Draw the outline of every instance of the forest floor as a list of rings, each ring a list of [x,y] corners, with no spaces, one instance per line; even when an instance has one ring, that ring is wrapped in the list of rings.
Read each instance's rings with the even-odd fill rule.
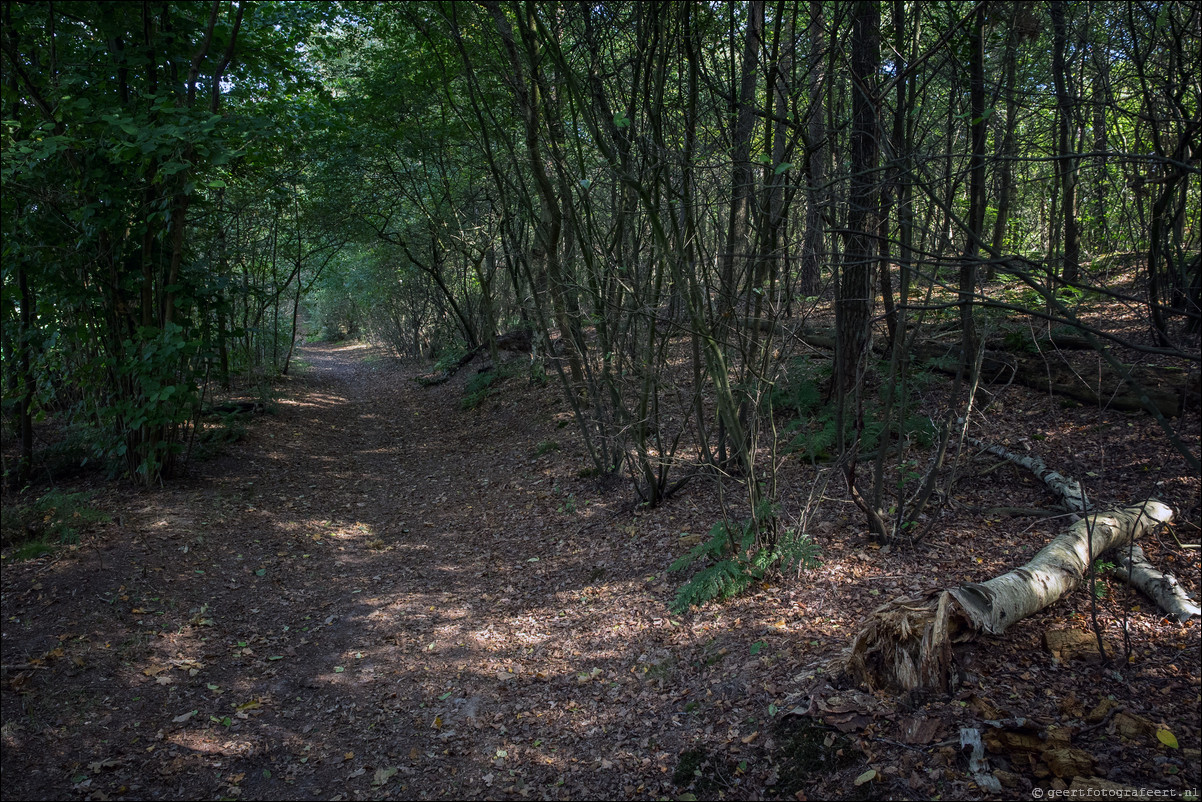
[[[420,799],[447,798],[611,799],[1032,798],[1032,791],[1115,783],[1135,789],[1187,792],[1199,788],[1200,625],[1164,621],[1149,601],[1116,581],[1104,579],[1102,599],[1083,589],[996,637],[966,647],[962,689],[951,697],[855,693],[826,685],[829,670],[867,612],[892,597],[991,577],[1023,563],[1065,526],[1065,520],[981,515],[968,507],[1051,506],[1043,487],[1019,470],[979,456],[931,535],[909,549],[877,548],[839,486],[812,522],[822,566],[757,587],[740,598],[675,615],[668,610],[682,577],[666,567],[723,515],[716,479],[697,479],[656,510],[633,505],[628,485],[604,492],[580,475],[589,464],[557,389],[513,378],[475,409],[461,409],[462,378],[428,389],[412,381],[426,367],[398,361],[367,345],[305,346],[300,376],[287,380],[271,413],[251,417],[244,437],[162,488],[140,491],[85,477],[75,482],[112,521],[91,526],[80,544],[24,563],[5,556],[3,578],[2,786],[4,799]],[[1197,542],[1199,478],[1188,475],[1147,416],[1062,409],[1056,400],[1014,386],[976,436],[1030,447],[1054,468],[1081,477],[1099,502],[1127,505],[1154,494],[1183,510],[1180,540]],[[1162,532],[1143,544],[1152,562],[1199,595],[1199,556]],[[1048,651],[1046,634],[1090,627],[1092,600],[1115,660]],[[999,794],[981,789],[961,748],[961,727],[982,731]],[[783,473],[786,511],[814,484],[812,467]]]

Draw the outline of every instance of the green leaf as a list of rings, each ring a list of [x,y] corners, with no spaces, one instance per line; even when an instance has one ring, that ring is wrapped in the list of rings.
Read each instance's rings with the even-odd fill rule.
[[[448,691],[438,697],[439,701],[444,701],[452,695],[452,691]]]
[[[345,668],[342,666],[335,666],[333,670],[334,670],[335,673],[341,673],[345,671]]]
[[[1174,735],[1169,729],[1161,727],[1157,729],[1157,738],[1159,742],[1172,749],[1178,749],[1179,747],[1178,741]]]
[[[764,641],[761,640],[756,642],[751,645],[750,650],[750,654],[753,656],[757,655],[764,647],[766,645]]]
[[[774,175],[780,175],[785,172],[793,166],[791,163],[783,162],[777,166],[774,171]]]
[[[208,182],[208,186],[212,188],[223,188],[228,186],[224,180],[219,179],[215,179]]]

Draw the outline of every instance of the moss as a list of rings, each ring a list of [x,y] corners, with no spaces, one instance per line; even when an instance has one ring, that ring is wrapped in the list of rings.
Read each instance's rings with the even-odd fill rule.
[[[816,776],[828,776],[855,763],[857,758],[848,738],[834,731],[823,723],[806,716],[794,717],[784,718],[777,726],[776,741],[778,745],[771,758],[776,768],[779,779],[772,793],[782,798],[793,799],[796,792],[810,788]]]
[[[712,756],[704,748],[696,747],[680,753],[678,764],[673,774],[673,782],[678,788],[692,792],[689,798],[702,799],[716,799],[722,791],[730,787],[737,772],[735,765]]]

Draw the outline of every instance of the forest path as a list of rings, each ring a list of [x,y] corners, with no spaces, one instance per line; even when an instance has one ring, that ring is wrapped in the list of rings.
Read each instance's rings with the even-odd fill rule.
[[[595,637],[604,613],[579,606],[578,592],[597,571],[587,552],[565,544],[561,523],[548,507],[555,501],[527,431],[519,429],[537,410],[485,415],[461,411],[454,386],[423,389],[395,362],[365,346],[317,346],[304,348],[306,391],[284,404],[267,437],[284,443],[264,452],[257,483],[268,496],[259,508],[274,510],[275,526],[326,566],[285,559],[276,567],[278,596],[260,601],[260,615],[303,629],[302,609],[317,623],[310,637],[294,638],[285,659],[268,668],[256,692],[322,711],[324,766],[335,764],[340,778],[316,767],[310,780],[313,796],[325,795],[337,780],[354,774],[357,761],[367,761],[361,782],[377,794],[379,779],[399,786],[401,796],[491,796],[506,786],[518,793],[532,783],[551,787],[566,774],[579,774],[588,757],[569,745],[581,737],[563,707],[596,711],[595,689],[576,676],[597,669],[615,677],[614,658],[637,660],[618,633],[635,621],[609,620],[609,637]],[[591,762],[599,776],[577,776],[573,796],[612,794],[612,775],[598,749]],[[292,521],[280,520],[278,511],[290,502],[302,514]]]
[[[127,484],[108,499],[115,521],[87,548],[6,570],[4,664],[52,664],[53,670],[22,673],[3,694],[5,791],[17,797],[81,798],[91,793],[148,798],[629,798],[670,794],[679,757],[700,737],[739,749],[740,739],[762,726],[746,710],[764,710],[775,694],[753,685],[742,660],[723,671],[726,637],[705,621],[689,626],[666,615],[673,590],[662,578],[679,530],[645,527],[617,495],[575,507],[580,456],[558,424],[556,395],[516,377],[474,411],[461,409],[462,386],[474,365],[444,385],[425,389],[413,381],[416,369],[366,345],[306,345],[298,355],[303,364],[272,413],[245,420],[245,437],[162,488],[131,492]]]

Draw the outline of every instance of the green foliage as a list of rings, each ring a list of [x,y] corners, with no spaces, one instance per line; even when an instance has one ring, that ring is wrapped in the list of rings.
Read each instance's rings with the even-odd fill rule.
[[[474,375],[468,382],[465,388],[464,395],[460,403],[461,408],[466,410],[475,409],[486,399],[498,392],[498,386],[507,379],[517,375],[522,369],[516,360]]]
[[[823,404],[818,382],[810,374],[815,370],[802,360],[794,360],[785,379],[772,389],[773,408],[791,411],[798,415],[783,428],[788,439],[783,449],[785,453],[801,454],[806,460],[813,462],[825,461],[835,457],[838,444],[838,434],[834,403]],[[859,451],[871,452],[877,449],[884,429],[882,404],[869,402],[865,404],[863,424],[859,433]],[[900,423],[894,423],[895,434],[922,448],[928,448],[934,441],[935,433],[928,418],[908,413]],[[918,382],[927,374],[919,373],[914,380]]]
[[[182,448],[177,435],[181,426],[190,420],[199,401],[195,378],[180,371],[197,351],[197,343],[186,338],[182,327],[170,322],[161,330],[146,326],[139,330],[137,339],[126,339],[123,344],[125,358],[113,367],[124,392],[96,411],[112,438],[97,444],[95,455],[102,458],[123,457],[131,473],[140,475],[148,482],[161,475]]]
[[[546,454],[560,449],[560,445],[555,441],[547,440],[539,443],[536,449],[536,456],[542,456]]]
[[[1112,562],[1099,558],[1093,563],[1091,581],[1092,590],[1096,599],[1104,599],[1108,594],[1108,586],[1103,579],[1105,575],[1113,571],[1117,566]]]
[[[802,372],[804,368],[795,361],[786,378],[773,387],[771,397],[773,407],[778,410],[788,410],[798,415],[810,415],[822,405],[822,394],[816,382]]]
[[[110,518],[107,514],[90,506],[92,494],[84,492],[68,493],[52,490],[29,504],[5,504],[0,515],[0,542],[4,547],[17,546],[13,558],[18,560],[35,558],[52,551],[57,546],[78,543],[81,532],[93,524],[109,522]]]
[[[809,569],[818,566],[819,550],[807,534],[788,530],[775,537],[764,537],[762,530],[775,525],[775,520],[762,517],[758,526],[753,518],[731,527],[724,521],[717,522],[710,530],[709,538],[672,563],[668,572],[681,571],[702,560],[712,562],[680,587],[671,607],[672,612],[680,613],[694,606],[699,606],[715,599],[724,600],[743,592],[774,569],[783,571]]]
[[[799,453],[812,463],[834,458],[837,445],[837,429],[833,406],[827,404],[810,420],[794,420],[785,427],[786,434],[792,435],[784,449],[788,453]],[[903,420],[898,428],[899,435],[921,448],[929,448],[934,441],[935,433],[929,418],[911,414]],[[879,418],[880,410],[875,405],[866,407],[864,423],[860,435],[859,448],[861,452],[873,452],[880,444],[880,437],[884,430],[884,424]]]
[[[467,346],[461,341],[456,341],[444,348],[434,365],[434,370],[440,372],[449,370],[458,364],[467,354],[469,350]]]
[[[1023,353],[1035,353],[1038,349],[1028,333],[1023,331],[1009,331],[1005,333],[1003,340],[1004,346],[1007,351]]]

